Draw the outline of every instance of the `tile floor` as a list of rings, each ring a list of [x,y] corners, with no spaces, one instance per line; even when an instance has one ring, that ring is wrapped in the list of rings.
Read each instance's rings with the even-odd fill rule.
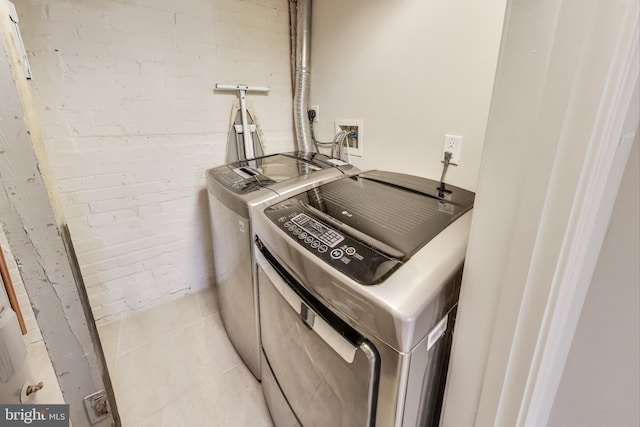
[[[27,354],[28,362],[31,367],[31,377],[34,383],[42,381],[45,386],[35,394],[32,403],[37,404],[61,404],[65,403],[62,393],[59,386],[56,374],[50,360],[49,355],[44,342],[41,340],[27,344]]]
[[[229,426],[248,427],[273,426],[258,383],[244,365],[229,341],[219,315],[215,291],[207,289],[103,325],[98,327],[116,397],[119,413],[124,427],[201,426]]]

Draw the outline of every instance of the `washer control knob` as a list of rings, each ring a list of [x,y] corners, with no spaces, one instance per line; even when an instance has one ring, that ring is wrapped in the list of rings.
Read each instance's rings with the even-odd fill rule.
[[[339,259],[343,257],[344,253],[345,252],[341,249],[333,249],[330,254],[331,258],[334,259]]]

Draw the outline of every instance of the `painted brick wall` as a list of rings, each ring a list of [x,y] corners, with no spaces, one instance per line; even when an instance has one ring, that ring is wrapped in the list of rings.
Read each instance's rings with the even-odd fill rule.
[[[64,212],[73,238],[96,320],[103,322],[168,299],[209,286],[214,281],[204,175],[205,169],[223,163],[232,104],[237,97],[230,93],[213,93],[214,83],[242,83],[272,87],[268,95],[248,95],[262,130],[268,153],[293,149],[289,52],[289,17],[287,0],[135,0],[129,1],[103,0],[17,0],[16,4],[33,74],[32,86],[34,101]]]

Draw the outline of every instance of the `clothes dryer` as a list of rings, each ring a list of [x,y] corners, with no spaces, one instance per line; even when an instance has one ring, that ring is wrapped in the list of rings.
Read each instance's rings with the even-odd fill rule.
[[[474,197],[472,192],[423,178],[395,173],[372,171],[340,179],[278,201],[256,211],[254,217],[256,276],[259,297],[263,371],[262,386],[269,409],[276,425],[333,426],[438,426]]]

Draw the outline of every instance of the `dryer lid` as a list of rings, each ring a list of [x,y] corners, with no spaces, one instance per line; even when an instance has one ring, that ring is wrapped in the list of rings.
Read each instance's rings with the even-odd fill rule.
[[[332,182],[307,191],[293,198],[306,210],[315,217],[346,234],[350,235],[377,250],[401,261],[406,260],[459,217],[472,208],[474,199],[474,193],[457,187],[447,185],[445,193],[439,190],[439,182],[428,179],[407,175],[388,172],[372,171]]]

